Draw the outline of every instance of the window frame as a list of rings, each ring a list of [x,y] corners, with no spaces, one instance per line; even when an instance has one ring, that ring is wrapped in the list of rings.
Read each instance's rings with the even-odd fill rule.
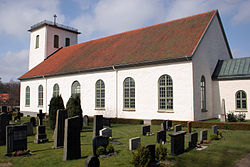
[[[96,81],[95,88],[95,108],[98,109],[105,109],[105,84],[103,80],[100,79]],[[103,104],[102,102],[103,99]],[[103,88],[102,86],[103,84]],[[98,95],[99,94],[99,98]],[[103,93],[103,97],[102,95]],[[98,101],[99,99],[99,103]],[[99,90],[99,93],[98,92]]]
[[[236,111],[243,111],[241,110],[246,111],[247,109],[247,93],[243,90],[238,90],[235,94],[235,105]],[[243,101],[244,99],[246,104],[246,106],[244,109],[242,103]],[[237,101],[240,101],[240,108],[238,108]],[[246,94],[245,95],[245,98],[242,97],[242,93]],[[240,97],[239,98],[237,97],[238,93],[240,93]]]
[[[201,104],[200,102],[201,107],[201,111],[204,112],[208,111],[207,110],[207,99],[206,95],[207,97],[206,88],[206,80],[204,75],[201,76],[200,85],[200,96]]]
[[[124,79],[123,84],[123,110],[126,111],[135,111],[136,106],[135,97],[135,81],[132,77],[128,77]],[[134,88],[134,97],[131,96],[131,93]],[[126,97],[126,89],[128,89],[128,97]],[[126,87],[126,83],[127,79],[129,84],[128,87]],[[126,100],[128,100],[128,108],[126,105]],[[134,100],[134,107],[132,104],[131,100]],[[131,86],[131,81],[133,82],[134,86]]]
[[[70,38],[65,38],[65,47],[70,46]]]
[[[74,97],[79,96],[80,98],[81,92],[81,86],[79,82],[80,81],[78,81],[77,80],[73,82],[71,86],[71,96]],[[79,84],[75,86],[77,87],[74,88],[75,84],[77,84],[77,83]]]
[[[167,74],[163,74],[165,75],[161,75],[158,80],[158,111],[161,112],[173,112],[174,106],[173,100],[174,100],[173,82],[173,80],[171,76]],[[164,101],[165,108],[161,107],[161,99],[165,100]],[[164,97],[161,97],[161,88],[164,88]],[[165,84],[163,85],[161,85],[161,80],[164,76]],[[172,100],[172,104],[168,104],[167,100]],[[167,81],[171,81],[171,85],[169,82]],[[168,91],[169,91],[171,92],[168,93]],[[169,97],[168,95],[169,94]]]
[[[40,36],[38,35],[36,35],[36,38],[35,49],[39,48],[39,44]]]
[[[51,96],[55,97],[59,96],[59,93],[60,89],[58,84],[56,84],[58,83],[54,84],[53,89],[53,95]]]
[[[26,107],[30,107],[30,87],[28,86],[26,86],[25,93],[25,105]]]
[[[54,48],[59,48],[59,36],[58,35],[54,35]]]
[[[43,86],[41,85],[39,85],[38,90],[38,106],[41,107],[43,106]]]

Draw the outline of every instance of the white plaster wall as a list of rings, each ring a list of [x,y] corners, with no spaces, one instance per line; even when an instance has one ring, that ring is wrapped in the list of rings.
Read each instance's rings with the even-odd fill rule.
[[[215,16],[211,22],[208,28],[195,53],[193,57],[193,73],[194,95],[194,104],[195,120],[202,120],[207,119],[214,118],[218,117],[218,111],[215,110],[217,104],[214,98],[214,94],[218,93],[218,91],[214,90],[214,84],[211,78],[217,63],[219,59],[222,60],[230,58],[223,36],[219,23],[217,16]],[[203,74],[206,80],[206,90],[207,96],[206,95],[207,102],[206,104],[208,112],[201,112],[200,89],[200,81]]]
[[[91,116],[101,114],[107,117],[113,117],[139,119],[161,119],[184,120],[193,120],[193,97],[192,66],[192,62],[184,62],[182,63],[177,63],[151,66],[118,70],[117,75],[114,70],[100,72],[86,73],[56,77],[52,77],[43,79],[37,79],[26,81],[21,81],[21,111],[38,111],[37,102],[38,104],[38,88],[39,84],[45,84],[44,91],[47,86],[47,103],[44,98],[44,106],[43,111],[48,111],[48,105],[53,93],[53,87],[56,82],[59,86],[60,92],[63,98],[65,106],[71,94],[71,85],[76,80],[81,84],[81,103],[84,114]],[[172,111],[163,113],[158,113],[158,80],[163,74],[167,74],[171,76],[173,80],[174,102]],[[131,77],[135,80],[136,92],[136,106],[135,111],[123,111],[123,82],[126,77]],[[102,79],[105,84],[105,110],[95,110],[95,84],[98,79]],[[30,85],[31,91],[31,107],[25,107],[25,89],[27,85]],[[118,97],[117,104],[118,107],[116,111],[116,75],[118,84],[117,86],[118,90],[117,97]]]
[[[250,79],[246,79],[248,80],[231,80],[215,81],[218,83],[219,87],[219,91],[220,99],[219,97],[220,103],[224,97],[225,101],[226,111],[226,113],[233,112],[234,112],[237,114],[240,112],[235,112],[236,110],[236,103],[235,96],[236,92],[240,90],[244,90],[246,92],[247,96],[247,110],[244,110],[246,115],[246,119],[250,119],[249,107],[250,101],[250,97],[249,99],[250,93]],[[217,109],[220,111],[218,112],[220,115],[221,111],[221,107]]]
[[[29,60],[29,70],[30,70],[43,61],[45,56],[46,38],[45,39],[46,33],[46,28],[44,25],[44,27],[37,29],[37,30],[30,33],[30,43]],[[39,48],[35,48],[36,44],[36,36],[39,35]]]

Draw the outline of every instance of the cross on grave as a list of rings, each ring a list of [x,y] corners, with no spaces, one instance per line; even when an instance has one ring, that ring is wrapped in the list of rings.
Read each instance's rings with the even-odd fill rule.
[[[37,117],[39,117],[39,125],[43,125],[42,119],[43,120],[45,116],[45,113],[42,113],[42,110],[39,110],[39,114],[37,114]]]

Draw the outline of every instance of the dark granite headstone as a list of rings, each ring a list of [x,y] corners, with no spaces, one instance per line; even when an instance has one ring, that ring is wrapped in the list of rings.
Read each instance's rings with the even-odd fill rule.
[[[27,125],[10,125],[6,127],[6,155],[12,155],[12,152],[17,151],[22,151],[27,150]]]
[[[103,146],[106,150],[107,145],[108,147],[109,142],[109,138],[107,137],[99,136],[95,136],[97,137],[94,137],[92,141],[93,147],[93,155],[97,156],[96,155],[96,149],[101,146]]]
[[[150,159],[151,162],[155,161],[155,145],[153,144],[149,145],[146,145],[146,148],[150,150],[149,151],[151,156],[151,161]]]
[[[93,127],[93,137],[99,136],[99,132],[102,128],[103,130],[103,115],[96,115],[94,116]]]
[[[100,130],[99,134],[100,132],[100,136],[106,137],[110,138],[108,137],[112,137],[112,129],[110,128],[102,128],[104,129]]]
[[[207,130],[204,130],[200,131],[200,143],[203,143],[204,140],[207,140],[208,132]]]
[[[166,143],[166,131],[161,130],[163,131],[158,131],[157,134],[157,143],[162,144],[162,143]]]
[[[81,156],[81,149],[80,132],[80,118],[79,116],[75,116],[70,118],[65,119],[65,124],[64,141],[64,151],[63,160],[79,159]]]
[[[174,127],[174,132],[182,131],[182,125],[180,124],[176,125]]]
[[[83,120],[83,126],[89,126],[89,119],[87,115],[84,115]]]
[[[67,117],[67,110],[59,109],[58,111],[57,109],[56,122],[56,123],[54,131],[54,148],[58,148],[63,147],[64,143],[64,132],[65,124],[65,120]]]
[[[19,120],[20,121],[22,116],[24,115],[19,111],[18,111],[16,116],[14,117],[14,121]]]
[[[42,110],[39,110],[39,114],[37,114],[37,116],[39,119],[39,125],[43,125],[43,120],[45,116],[45,113],[42,113]]]
[[[22,124],[27,126],[27,136],[32,136],[33,134],[33,124],[30,122],[26,122]]]
[[[166,120],[167,130],[168,128],[168,130],[172,128],[172,121],[170,120]]]
[[[148,133],[150,133],[150,125],[146,125],[142,126],[142,135],[144,135],[144,136]]]
[[[163,131],[167,131],[168,129],[167,128],[167,124],[166,123],[168,122],[164,121],[165,122],[161,123],[161,130]]]
[[[212,128],[212,133],[217,134],[218,134],[218,126],[217,125],[213,125]]]
[[[175,132],[171,134],[167,134],[171,137],[171,155],[178,155],[184,152],[185,138],[185,136],[186,132],[184,131],[177,131],[179,132]]]
[[[44,125],[40,125],[36,127],[36,131],[37,131],[35,138],[34,143],[41,144],[39,143],[44,143],[48,142],[47,136],[46,133],[46,127]]]
[[[129,150],[136,150],[140,144],[141,140],[140,137],[137,137],[129,139]]]
[[[35,117],[31,117],[30,120],[30,121],[32,124],[34,128],[36,125],[36,118]]]
[[[198,133],[196,132],[192,132],[194,133],[189,133],[189,148],[195,148],[197,144],[198,140]]]
[[[97,156],[88,156],[86,161],[85,162],[84,167],[100,167],[100,162]]]
[[[6,126],[9,125],[9,118],[7,114],[5,113],[0,113],[0,146],[3,145],[7,144],[6,143]]]
[[[188,121],[187,124],[187,132],[190,133],[192,132],[192,122]]]
[[[103,118],[103,126],[111,127],[111,122],[110,124],[111,120],[110,118]]]

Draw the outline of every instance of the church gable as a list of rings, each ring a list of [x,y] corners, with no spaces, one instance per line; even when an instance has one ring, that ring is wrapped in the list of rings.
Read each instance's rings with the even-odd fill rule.
[[[216,10],[209,12],[159,24],[111,36],[63,48],[58,51],[34,68],[19,78],[20,79],[34,78],[39,77],[57,75],[80,72],[91,70],[109,68],[130,65],[134,65],[166,61],[184,60],[188,58],[191,59],[192,55],[211,20],[217,12]]]

